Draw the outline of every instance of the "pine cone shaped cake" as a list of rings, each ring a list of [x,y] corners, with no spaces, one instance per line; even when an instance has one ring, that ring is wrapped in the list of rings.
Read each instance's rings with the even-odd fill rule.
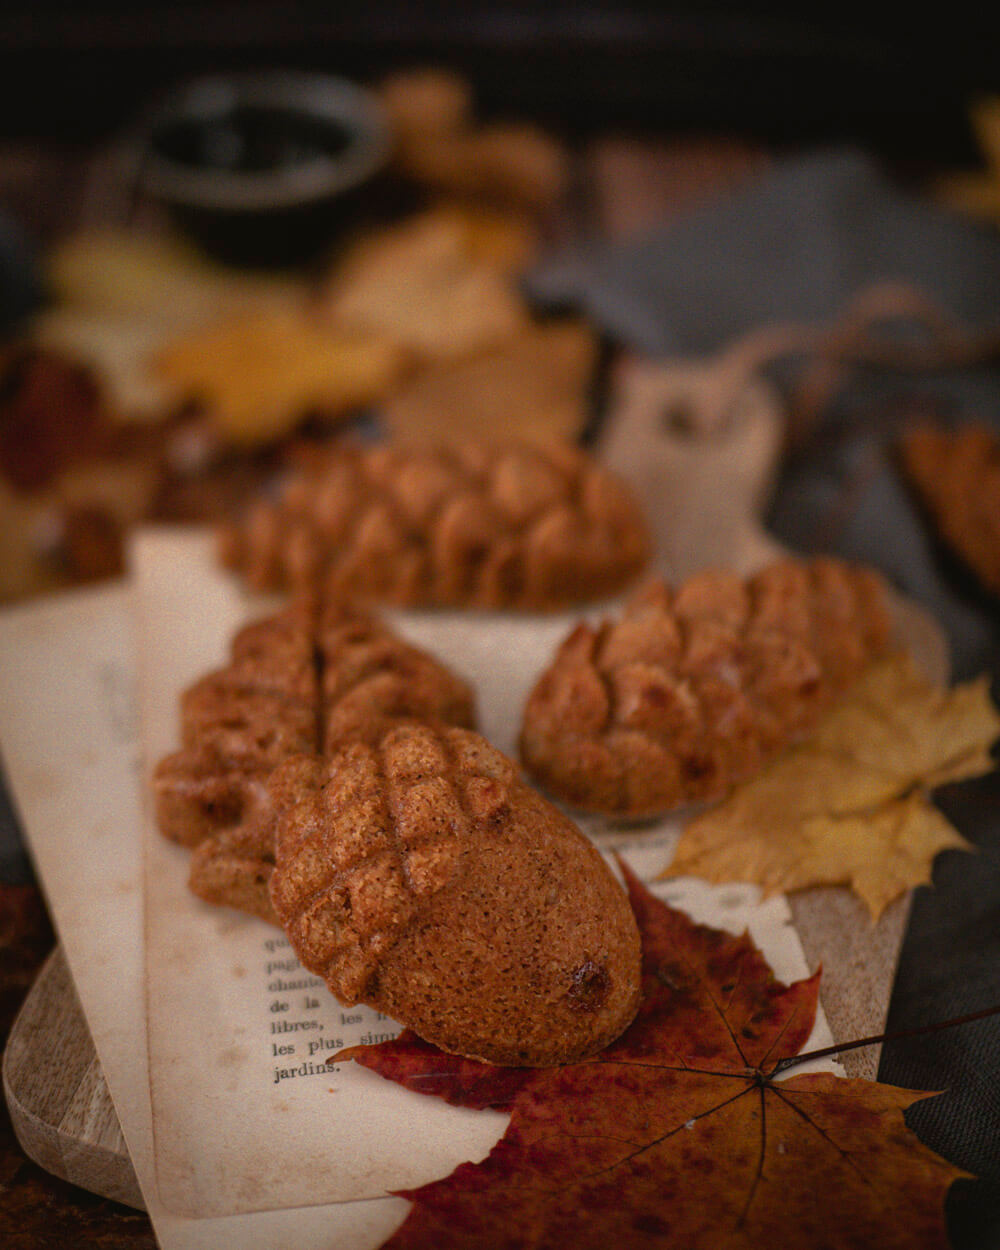
[[[332,751],[342,742],[370,737],[387,717],[425,717],[460,725],[475,724],[474,697],[468,685],[427,653],[405,642],[370,614],[336,600],[303,601],[241,630],[232,642],[232,663],[196,682],[181,699],[181,749],[160,761],[153,779],[157,820],[164,835],[186,846],[198,848],[192,862],[191,888],[209,901],[224,903],[273,919],[266,887],[273,863],[272,801],[266,784],[275,767],[294,754]]]
[[[311,754],[290,757],[307,767],[304,775],[301,768],[281,766],[269,775],[254,806],[242,823],[222,829],[208,837],[194,849],[190,863],[189,886],[193,893],[209,903],[231,907],[259,917],[277,926],[279,922],[271,902],[269,886],[274,869],[277,821],[284,812],[298,802],[301,795],[299,785],[303,775],[308,785],[313,776]]]
[[[1000,595],[1000,437],[985,425],[970,423],[953,432],[929,423],[916,427],[904,434],[900,449],[904,470],[942,536],[984,586]]]
[[[598,1051],[624,1030],[637,1010],[640,992],[640,938],[626,897],[598,853],[570,820],[520,780],[517,766],[472,731],[413,721],[386,728],[379,738],[345,747],[328,759],[296,758],[274,773],[277,863],[270,886],[273,906],[299,958],[346,1006],[361,1001],[406,1024],[445,1051],[500,1064],[538,1066],[570,1062]],[[285,806],[281,794],[295,790],[299,801]]]
[[[160,761],[152,777],[157,824],[165,836],[186,846],[195,846],[217,830],[238,823],[262,796],[268,773],[289,754],[316,749],[319,730],[319,679],[315,655],[315,610],[303,602],[248,626],[233,638],[230,664],[198,681],[181,696],[181,749]]]
[[[243,574],[251,585],[260,589],[322,585],[328,590],[391,604],[546,610],[611,595],[630,583],[648,559],[648,535],[637,506],[623,484],[584,453],[567,444],[469,443],[453,446],[386,446],[366,449],[340,448],[289,482],[278,501],[260,500],[240,523],[222,531],[220,553],[225,564]]]
[[[269,896],[269,883],[274,867],[274,823],[266,798],[261,798],[258,810],[242,823],[210,835],[193,850],[189,874],[189,887],[196,896],[215,905],[230,907],[258,917],[274,925],[278,924]]]
[[[808,562],[779,561],[746,580],[727,572],[706,572],[689,579],[676,592],[656,581],[633,598],[619,620],[574,628],[528,698],[521,736],[521,754],[527,770],[553,795],[577,808],[623,817],[646,817],[723,795],[733,784],[754,774],[783,747],[802,734],[889,644],[889,616],[884,591],[875,573],[822,557]]]

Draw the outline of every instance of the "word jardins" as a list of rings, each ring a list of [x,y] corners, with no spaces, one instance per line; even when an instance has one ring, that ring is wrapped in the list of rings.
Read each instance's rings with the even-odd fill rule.
[[[287,1067],[273,1066],[273,1083],[278,1085],[282,1081],[304,1076],[329,1075],[333,1056],[329,1052],[336,1052],[344,1047],[344,1037],[313,1037],[305,1042],[307,1057],[293,1066]],[[322,1033],[324,1024],[316,1019],[298,1020],[282,1020],[271,1021],[270,1028],[272,1034],[284,1034],[315,1030]],[[271,1042],[272,1057],[297,1056],[296,1042],[282,1042]],[[376,1033],[369,1030],[360,1037],[357,1044],[370,1045],[391,1040],[396,1032]],[[361,1016],[341,1012],[341,1024],[352,1025],[360,1022]],[[307,996],[303,1005],[306,1010],[318,1008],[319,1002]],[[314,1062],[314,1056],[327,1055],[321,1063]]]
[[[330,1074],[329,1064],[337,1051],[345,1047],[343,1036],[317,1036],[325,1031],[324,1022],[314,1016],[291,1018],[286,1014],[294,1010],[290,998],[274,997],[267,1008],[273,1018],[269,1022],[269,1032],[272,1038],[278,1037],[284,1040],[270,1042],[271,1058],[283,1060],[287,1066],[273,1065],[272,1084],[295,1078]],[[275,995],[288,994],[321,987],[323,983],[319,978],[306,974],[296,957],[270,958],[266,964],[266,975],[272,978],[267,985],[268,992]],[[375,1033],[369,1030],[351,1043],[369,1045],[392,1039],[395,1033]],[[363,1014],[340,1011],[339,1025],[352,1029],[362,1024]],[[296,1006],[305,1013],[320,1010],[321,1001],[307,992]],[[265,944],[268,954],[274,955],[278,946],[288,946],[282,939],[270,939]],[[310,1038],[293,1040],[290,1035],[311,1034]],[[303,975],[284,978],[281,973],[293,974],[297,972]],[[306,1056],[300,1058],[304,1047]]]

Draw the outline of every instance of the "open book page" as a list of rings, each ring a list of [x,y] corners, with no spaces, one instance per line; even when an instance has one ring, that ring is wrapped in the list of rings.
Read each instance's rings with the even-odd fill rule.
[[[503,1131],[505,1117],[451,1108],[409,1093],[350,1065],[328,1067],[325,1060],[346,1045],[394,1033],[399,1027],[365,1007],[344,1008],[298,964],[280,932],[260,920],[204,904],[187,891],[188,852],[162,839],[148,814],[145,823],[149,1056],[159,1197],[169,1209],[191,1215],[214,1215],[371,1197],[439,1177],[463,1160],[483,1158]],[[134,543],[133,560],[140,626],[140,684],[146,773],[177,744],[179,695],[187,685],[226,660],[228,643],[238,625],[270,608],[246,596],[214,563],[208,538],[188,532],[146,531]],[[501,748],[513,754],[525,696],[573,618],[394,612],[393,625],[405,636],[439,656],[477,688],[483,732]],[[761,904],[753,886],[710,888],[696,881],[673,881],[658,891],[702,921],[738,931],[748,926],[783,980],[808,975],[805,961],[782,897]],[[629,830],[610,830],[592,821],[587,830],[603,849],[618,849],[645,879],[668,864],[678,828],[665,821]],[[812,1044],[832,1041],[822,1020]]]
[[[155,1176],[146,1038],[139,751],[135,705],[135,675],[129,591],[118,587],[70,593],[0,613],[0,740],[9,783],[115,1106],[158,1241],[165,1250],[213,1250],[228,1245],[247,1250],[274,1250],[294,1244],[298,1250],[328,1250],[332,1245],[375,1250],[406,1215],[407,1203],[395,1198],[215,1219],[189,1219],[168,1212],[159,1201]]]

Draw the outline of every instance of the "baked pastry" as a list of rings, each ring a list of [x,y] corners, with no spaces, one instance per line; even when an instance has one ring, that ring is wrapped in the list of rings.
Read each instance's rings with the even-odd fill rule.
[[[552,211],[564,197],[569,181],[569,163],[565,148],[549,134],[534,125],[523,123],[498,123],[442,134],[426,134],[408,144],[402,156],[405,172],[418,181],[442,193],[479,199],[529,213],[545,214]]]
[[[240,824],[218,830],[194,848],[190,862],[189,887],[195,895],[210,903],[234,908],[256,916],[277,926],[279,921],[271,903],[269,887],[275,864],[276,822],[285,810],[297,803],[302,793],[299,785],[302,769],[282,765],[269,775],[254,804]],[[291,757],[301,762],[313,760],[311,754]],[[312,780],[313,770],[310,764],[305,773],[307,781]]]
[[[262,795],[268,773],[283,759],[296,751],[315,750],[319,731],[319,681],[314,657],[315,613],[310,604],[298,603],[278,614],[245,627],[233,639],[230,665],[199,680],[181,696],[181,748],[160,761],[153,774],[154,807],[160,832],[185,846],[195,846],[216,830],[239,823]]]
[[[984,586],[1000,595],[1000,436],[981,423],[969,423],[953,431],[927,422],[904,433],[900,446],[901,459],[906,474],[942,536]]]
[[[555,796],[578,808],[624,817],[653,816],[691,802],[721,797],[731,785],[750,776],[789,742],[802,734],[888,644],[889,620],[884,592],[875,574],[826,557],[805,562],[779,561],[746,580],[729,571],[697,574],[675,591],[656,581],[631,600],[620,620],[576,626],[532,691],[525,710],[520,750],[528,772]]]
[[[468,685],[425,652],[405,642],[373,615],[335,599],[301,600],[277,614],[242,628],[233,639],[231,664],[197,681],[181,699],[181,750],[162,759],[153,776],[157,823],[166,837],[193,847],[215,832],[241,823],[261,805],[269,772],[292,754],[332,750],[342,741],[370,734],[382,716],[430,717],[465,726],[475,723],[474,697]]]
[[[344,1005],[363,1002],[395,1018],[446,1051],[499,1064],[541,1066],[575,1061],[603,1049],[631,1022],[640,999],[640,941],[628,900],[597,851],[571,821],[522,781],[516,765],[472,731],[411,721],[391,726],[367,744],[354,742],[327,759],[300,757],[287,762],[271,777],[272,790],[295,788],[301,797],[276,816],[276,865],[270,887],[274,909],[302,964],[325,980]]]
[[[396,72],[388,77],[377,87],[380,101],[387,114],[397,143],[402,147],[426,137],[452,133],[472,123],[474,110],[471,84],[463,77],[453,72],[431,67]]]
[[[193,850],[189,872],[189,887],[194,894],[205,901],[220,906],[227,906],[256,916],[274,925],[279,924],[270,901],[268,888],[274,865],[274,835],[273,820],[262,798],[259,808],[242,823],[211,834]]]
[[[648,553],[647,532],[637,506],[623,484],[584,453],[568,444],[466,443],[451,445],[386,445],[370,449],[340,448],[289,483],[278,501],[260,500],[240,523],[226,528],[221,539],[221,559],[258,588],[323,586],[326,591],[397,604],[546,610],[606,596],[623,588],[644,566]]]

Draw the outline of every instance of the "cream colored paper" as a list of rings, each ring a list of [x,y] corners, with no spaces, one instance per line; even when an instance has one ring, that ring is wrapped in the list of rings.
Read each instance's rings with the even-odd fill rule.
[[[147,957],[150,1065],[160,1198],[172,1211],[207,1215],[371,1196],[442,1176],[461,1160],[485,1156],[503,1129],[503,1117],[462,1111],[417,1098],[350,1065],[314,1072],[307,1066],[335,1051],[309,1056],[308,1042],[391,1032],[392,1026],[365,1007],[345,1012],[321,986],[311,984],[288,991],[270,988],[266,963],[291,957],[279,933],[264,922],[203,904],[186,890],[187,852],[164,841],[146,816]],[[142,722],[148,769],[176,744],[178,696],[186,685],[225,660],[228,641],[239,624],[269,607],[245,596],[214,563],[208,537],[173,531],[149,531],[138,536],[132,551],[139,607]],[[473,682],[479,695],[482,729],[500,748],[514,752],[523,703],[530,686],[571,623],[570,617],[517,618],[453,613],[395,613],[393,623],[405,636],[434,652]],[[757,889],[745,885],[712,890],[699,881],[673,882],[663,891],[702,920],[738,931],[748,926],[783,980],[808,974],[783,898],[759,906]],[[619,849],[645,878],[668,864],[677,832],[676,823],[666,821],[637,830],[609,830],[592,821],[587,830],[604,849]],[[315,1021],[324,1028],[287,1034],[296,1050],[284,1058],[288,1065],[307,1065],[302,1076],[277,1080],[270,1025],[276,1017],[289,1022]],[[305,976],[291,961],[275,975],[295,984]],[[832,1041],[823,1021],[816,1026],[815,1046]],[[288,1012],[270,1012],[275,999],[288,1002]],[[345,1015],[361,1017],[345,1026]]]
[[[155,1179],[145,1015],[139,750],[135,710],[135,673],[128,592],[118,587],[67,595],[0,613],[0,740],[9,783],[41,879],[159,1243],[167,1250],[211,1250],[237,1246],[244,1250],[339,1250],[375,1250],[404,1218],[408,1204],[395,1198],[215,1219],[187,1219],[168,1212],[159,1201]]]

